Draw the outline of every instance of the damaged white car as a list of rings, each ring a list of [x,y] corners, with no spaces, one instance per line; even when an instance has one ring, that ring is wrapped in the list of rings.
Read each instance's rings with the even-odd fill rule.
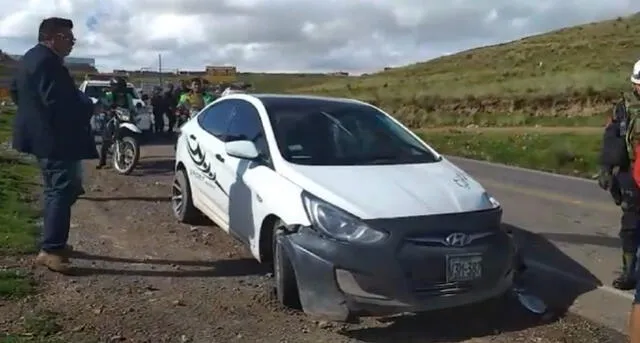
[[[225,231],[247,245],[257,260],[273,265],[276,293],[279,301],[288,306],[301,307],[305,312],[341,321],[355,315],[376,315],[421,311],[458,306],[500,296],[511,289],[517,269],[517,251],[511,235],[501,227],[501,205],[475,180],[443,157],[395,119],[374,106],[355,100],[289,95],[231,94],[213,102],[182,127],[177,146],[172,201],[174,215],[184,223],[204,214]]]

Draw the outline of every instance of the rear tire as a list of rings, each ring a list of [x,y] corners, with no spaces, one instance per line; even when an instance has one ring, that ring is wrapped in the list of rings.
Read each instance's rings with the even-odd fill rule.
[[[172,187],[172,193],[171,202],[174,215],[179,222],[189,224],[193,223],[200,218],[200,212],[193,204],[189,182],[185,170],[180,169],[176,171]]]
[[[298,286],[293,265],[283,246],[278,243],[278,238],[285,234],[283,229],[284,223],[279,220],[274,225],[272,239],[273,263],[273,271],[275,287],[275,292],[278,302],[286,307],[294,309],[301,309]]]

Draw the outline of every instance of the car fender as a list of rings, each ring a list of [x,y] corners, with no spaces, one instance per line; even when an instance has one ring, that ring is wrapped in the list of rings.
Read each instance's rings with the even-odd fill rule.
[[[119,125],[119,129],[126,129],[131,131],[135,133],[142,133],[142,131],[135,125],[131,123],[122,123]]]
[[[310,223],[303,205],[301,197],[302,189],[267,166],[260,166],[251,169],[244,174],[243,178],[246,185],[255,192],[253,225],[255,229],[255,236],[250,239],[250,247],[252,254],[256,259],[260,260],[260,241],[264,239],[272,239],[269,237],[260,237],[264,234],[262,226],[268,216],[276,216],[288,225],[299,225],[308,226]],[[264,229],[270,230],[271,226]]]

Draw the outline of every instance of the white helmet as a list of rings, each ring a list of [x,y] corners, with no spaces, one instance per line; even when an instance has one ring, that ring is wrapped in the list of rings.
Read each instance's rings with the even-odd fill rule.
[[[640,85],[640,60],[638,60],[634,65],[631,77],[630,78],[630,79],[632,83]]]

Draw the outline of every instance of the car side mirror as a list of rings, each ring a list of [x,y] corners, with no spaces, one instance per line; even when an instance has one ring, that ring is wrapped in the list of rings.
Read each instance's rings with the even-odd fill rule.
[[[242,159],[250,160],[254,160],[259,158],[260,154],[256,146],[252,141],[246,140],[238,140],[225,143],[225,148],[227,155]]]

